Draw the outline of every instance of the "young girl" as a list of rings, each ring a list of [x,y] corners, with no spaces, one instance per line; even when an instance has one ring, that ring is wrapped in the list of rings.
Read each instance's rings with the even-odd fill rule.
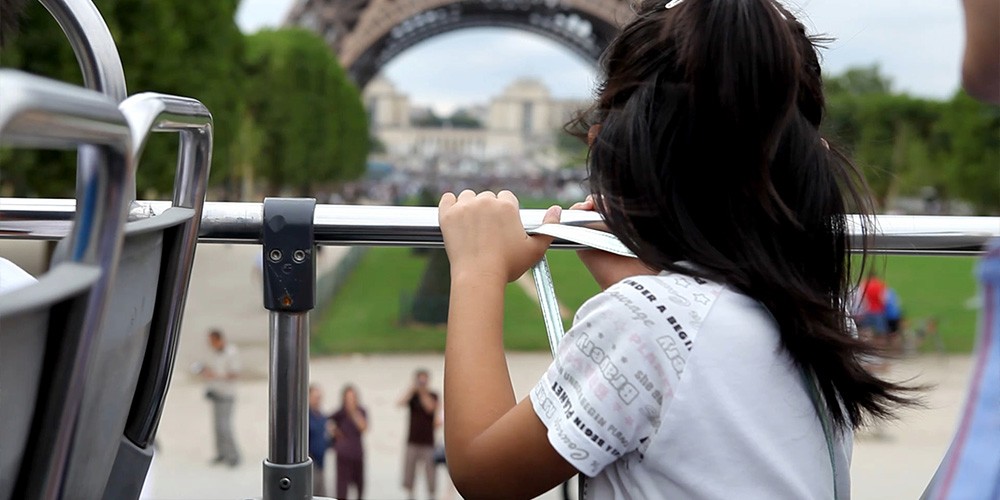
[[[586,475],[585,498],[675,498],[848,499],[852,430],[868,418],[882,419],[907,400],[900,387],[871,376],[858,361],[865,348],[848,327],[849,249],[845,213],[869,210],[857,172],[818,135],[824,104],[818,56],[802,25],[775,0],[658,0],[641,2],[636,17],[612,43],[603,59],[604,81],[589,124],[591,187],[594,197],[574,208],[598,210],[610,231],[637,254],[638,262],[592,251],[580,255],[604,290],[581,307],[550,368],[526,400],[516,404],[502,348],[503,288],[541,258],[551,239],[526,236],[519,220],[517,199],[509,192],[445,194],[440,201],[440,221],[451,265],[452,287],[446,353],[445,396],[447,459],[456,486],[467,497],[519,498],[537,495],[579,473]],[[560,210],[555,206],[546,213],[546,222],[558,222]]]

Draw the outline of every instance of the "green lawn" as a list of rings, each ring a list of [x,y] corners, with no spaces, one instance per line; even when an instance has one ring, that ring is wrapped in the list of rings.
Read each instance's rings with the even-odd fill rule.
[[[883,276],[888,285],[896,290],[901,300],[904,312],[911,326],[917,327],[931,316],[939,319],[939,333],[948,352],[970,352],[974,343],[979,310],[976,306],[977,284],[973,274],[976,257],[942,257],[892,256],[887,257],[877,257],[871,260],[870,267]]]
[[[426,261],[403,248],[372,248],[366,255],[332,303],[321,311],[314,330],[313,353],[444,351],[444,328],[399,324],[401,298],[416,289]],[[938,316],[945,349],[955,352],[968,352],[973,344],[977,310],[967,307],[976,292],[972,271],[976,259],[965,257],[920,257],[894,256],[887,258],[877,258],[870,262],[900,295],[906,314],[915,326],[930,316]],[[511,350],[547,350],[548,346],[538,306],[517,286],[511,284],[506,291],[505,344]],[[559,300],[573,311],[599,290],[572,251],[550,251],[548,255]]]
[[[416,288],[426,263],[424,258],[413,255],[411,250],[403,248],[374,248],[369,250],[334,300],[321,314],[320,320],[313,332],[312,348],[314,353],[436,351],[444,351],[445,328],[400,324],[400,309],[403,295],[412,293]],[[540,312],[537,305],[521,290],[514,285],[509,285],[506,292],[505,329],[505,345],[511,350],[546,350],[548,346]]]

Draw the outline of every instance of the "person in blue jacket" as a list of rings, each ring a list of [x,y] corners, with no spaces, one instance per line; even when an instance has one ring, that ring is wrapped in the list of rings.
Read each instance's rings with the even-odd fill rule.
[[[324,460],[326,451],[331,445],[330,435],[327,429],[327,417],[321,409],[322,397],[322,390],[314,384],[309,386],[309,454],[313,462],[313,496],[326,496],[324,468]]]
[[[887,348],[896,355],[902,347],[902,337],[901,333],[903,326],[903,315],[902,306],[898,295],[893,288],[887,287],[884,294],[885,314],[886,322],[888,329],[888,343]]]

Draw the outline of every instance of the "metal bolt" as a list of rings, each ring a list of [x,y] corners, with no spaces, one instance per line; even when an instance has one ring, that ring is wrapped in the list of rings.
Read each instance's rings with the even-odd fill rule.
[[[294,261],[300,263],[304,261],[306,257],[306,253],[303,250],[299,249],[294,251],[293,256]]]
[[[269,259],[273,262],[278,262],[282,259],[282,255],[281,251],[277,249],[273,249],[269,254]]]
[[[284,477],[279,480],[279,485],[282,490],[287,490],[291,487],[291,481],[288,477]]]

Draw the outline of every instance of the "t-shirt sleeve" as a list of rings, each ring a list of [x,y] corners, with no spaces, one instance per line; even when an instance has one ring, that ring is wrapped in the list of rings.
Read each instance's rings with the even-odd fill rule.
[[[670,327],[670,323],[642,285],[632,280],[625,280],[600,293],[582,306],[562,342],[554,361],[530,394],[535,412],[547,428],[548,439],[555,450],[579,471],[591,477],[596,475],[608,465],[630,453],[643,453],[651,437],[659,428],[661,412],[680,376],[688,351],[684,346],[684,333]]]

